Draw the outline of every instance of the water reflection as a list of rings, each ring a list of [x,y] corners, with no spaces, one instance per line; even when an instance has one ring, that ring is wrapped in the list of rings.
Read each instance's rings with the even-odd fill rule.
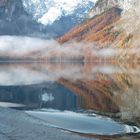
[[[88,111],[92,111],[103,115],[107,115],[120,121],[126,122],[133,123],[140,126],[140,81],[139,76],[140,66],[137,64],[120,64],[86,63],[58,63],[29,63],[15,64],[17,63],[7,64],[4,63],[0,65],[0,102],[3,103],[7,102],[10,108],[10,103],[19,104],[18,108],[23,109],[32,109],[49,108],[61,110],[66,110],[77,111],[81,110]]]
[[[80,79],[91,80],[95,80],[95,78],[100,79],[99,75],[97,74],[107,75],[108,77],[116,74],[121,75],[125,75],[134,76],[132,75],[138,76],[140,75],[139,71],[139,67],[138,67],[131,65],[125,65],[127,66],[121,65],[101,63],[53,63],[5,63],[0,63],[0,76],[1,80],[0,81],[0,85],[26,85],[36,84],[50,81],[53,82],[58,80],[61,78],[67,79],[71,81],[77,80]]]
[[[6,102],[10,105],[9,103],[11,103],[11,107],[23,109],[28,109],[47,108],[52,108],[62,110],[77,110],[77,98],[75,94],[68,89],[61,85],[56,83],[42,83],[42,84],[18,86],[0,86],[0,101],[2,102]],[[25,106],[13,106],[14,103],[18,104],[22,104]],[[0,105],[1,107],[1,103]]]

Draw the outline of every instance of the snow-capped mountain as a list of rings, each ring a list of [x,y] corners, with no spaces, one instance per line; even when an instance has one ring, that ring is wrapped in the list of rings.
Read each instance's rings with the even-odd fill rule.
[[[44,24],[45,25],[51,24],[55,21],[60,19],[62,16],[66,16],[71,15],[75,13],[75,16],[78,18],[84,17],[89,10],[89,9],[93,7],[93,1],[96,1],[94,0],[60,0],[22,0],[23,2],[24,7],[27,12],[31,14],[34,18],[36,20],[40,23]],[[77,10],[78,8],[79,10],[79,11]],[[77,11],[76,13],[74,12]]]
[[[23,35],[40,37],[47,38],[55,38],[61,35],[62,35],[72,28],[72,27],[86,19],[87,14],[92,7],[93,7],[94,3],[95,0],[69,0],[71,1],[65,0],[1,0],[0,3],[0,34],[3,35]]]
[[[30,15],[25,11],[21,0],[4,0],[0,1],[0,35],[29,35],[37,33],[36,34],[38,35],[40,33],[40,29],[41,27],[36,21],[32,20],[32,16]]]
[[[129,10],[132,5],[133,5],[134,1],[135,0],[98,0],[95,4],[94,8],[93,8],[89,14],[89,18],[91,18],[95,16],[96,15],[98,15],[109,9],[113,7],[117,7],[123,10],[124,11],[125,11]]]

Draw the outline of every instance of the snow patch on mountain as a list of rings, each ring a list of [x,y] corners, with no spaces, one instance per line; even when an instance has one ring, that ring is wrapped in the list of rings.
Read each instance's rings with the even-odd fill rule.
[[[46,25],[52,24],[54,21],[58,20],[63,16],[72,15],[78,7],[79,8],[83,8],[87,7],[86,11],[84,11],[84,14],[88,13],[89,8],[88,7],[93,7],[94,2],[98,1],[96,0],[22,0],[25,10],[32,15],[34,19],[38,21],[38,22],[43,24]],[[80,13],[76,13],[78,16],[82,16],[81,14],[79,15],[78,14]]]

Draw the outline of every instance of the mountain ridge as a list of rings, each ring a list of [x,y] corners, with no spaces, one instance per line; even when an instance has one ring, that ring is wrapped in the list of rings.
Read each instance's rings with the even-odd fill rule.
[[[28,4],[26,8],[23,2],[28,2],[29,0],[28,1],[20,0],[4,0],[0,1],[0,35],[15,35],[26,36],[44,38],[49,39],[56,38],[62,35],[68,31],[71,28],[84,20],[87,14],[88,10],[92,8],[92,6],[93,2],[91,0],[85,1],[85,6],[80,0],[78,1],[81,2],[81,5],[76,4],[76,6],[72,8],[72,13],[70,14],[63,14],[59,15],[57,19],[55,20],[50,24],[44,25],[40,22],[37,20],[42,18],[43,22],[48,22],[46,16],[50,17],[51,18],[53,18],[52,13],[48,13],[47,9],[43,7],[39,7],[41,5],[35,5],[35,8],[32,4]],[[38,7],[40,12],[42,10],[44,11],[40,17],[37,15],[37,18],[34,18],[34,17],[30,11],[33,11],[35,15],[36,15],[38,11]],[[61,6],[60,8],[65,6],[65,3],[61,3],[61,5],[59,4],[57,8],[56,9],[60,6]],[[51,9],[51,4],[47,6]],[[42,0],[38,0],[37,2],[41,1]],[[42,15],[47,15],[45,16],[44,16]],[[65,27],[65,28],[62,27],[66,26]],[[27,9],[29,8],[30,10]],[[71,10],[70,8],[69,11]],[[66,11],[61,11],[64,12]]]
[[[79,41],[98,41],[98,36],[97,34],[102,31],[104,31],[107,26],[109,27],[120,18],[121,12],[122,10],[118,8],[111,8],[111,9],[104,13],[95,17],[92,19],[91,19],[84,23],[79,25],[80,26],[77,26],[69,31],[68,33],[63,36],[57,39],[61,43],[67,42],[69,40],[73,39]],[[93,38],[89,38],[92,36]],[[95,35],[96,37],[95,39],[94,37]]]
[[[47,0],[49,1],[41,0],[22,0],[23,4],[24,7],[27,12],[31,14],[36,21],[42,24],[46,25],[50,25],[57,20],[58,20],[63,16],[65,16],[75,14],[77,18],[84,17],[86,17],[85,16],[89,9],[91,9],[93,4],[93,0],[73,0],[69,1],[65,0]],[[79,10],[83,11],[83,14],[79,13]],[[76,10],[77,12],[75,12]]]
[[[124,11],[128,10],[132,5],[133,1],[132,3],[132,0],[98,0],[95,4],[95,5],[91,11],[90,11],[88,15],[89,17],[90,18],[91,18],[104,12],[111,8],[116,7],[117,7],[123,10]]]
[[[140,10],[140,1],[138,0],[134,0],[131,4],[130,8],[126,11],[116,6],[108,9],[108,5],[105,11],[98,14],[98,15],[94,16],[83,23],[78,25],[73,28],[67,33],[59,38],[58,37],[58,42],[62,44],[65,43],[70,42],[74,40],[76,42],[81,42],[87,43],[89,42],[95,44],[100,48],[109,48],[116,49],[114,48],[120,49],[124,49],[120,52],[120,56],[116,59],[120,60],[137,61],[139,61],[140,59],[138,54],[140,45],[139,44],[140,38],[140,34],[139,30],[140,26],[140,14],[139,16]],[[85,51],[87,49],[88,52],[92,51],[85,47]],[[91,57],[91,59],[94,59],[91,53],[89,53]],[[99,2],[97,1],[94,8],[96,9],[96,4]],[[119,9],[119,15],[117,9]],[[117,10],[112,10],[115,9]]]

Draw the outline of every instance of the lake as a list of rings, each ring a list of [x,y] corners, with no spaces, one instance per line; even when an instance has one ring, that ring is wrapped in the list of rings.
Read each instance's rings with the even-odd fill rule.
[[[127,64],[129,63],[122,64],[118,63],[103,63],[99,62],[87,63],[79,62],[71,63],[27,63],[21,62],[4,63],[0,62],[0,108],[10,108],[22,112],[42,121],[44,125],[52,127],[81,135],[85,137],[96,138],[101,138],[105,137],[111,139],[139,139],[140,137],[140,72],[140,65],[136,63]]]

